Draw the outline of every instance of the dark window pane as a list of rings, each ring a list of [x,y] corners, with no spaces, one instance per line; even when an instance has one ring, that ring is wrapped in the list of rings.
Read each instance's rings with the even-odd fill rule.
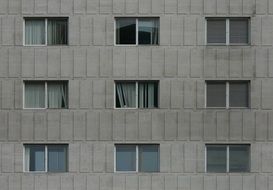
[[[116,44],[136,44],[136,19],[134,18],[120,18],[116,19]]]
[[[116,107],[119,108],[135,108],[136,106],[136,83],[134,82],[120,82],[116,83]]]
[[[30,145],[26,146],[26,150],[28,153],[26,154],[29,154],[29,171],[45,171],[45,146],[43,145]]]
[[[48,19],[47,37],[48,45],[63,45],[67,44],[68,34],[68,28],[67,19],[63,19],[64,18],[60,19]]]
[[[230,43],[248,43],[248,37],[249,39],[248,32],[248,19],[230,19]]]
[[[144,172],[158,172],[159,170],[159,149],[158,151],[159,146],[157,145],[140,145],[139,148],[139,171]]]
[[[138,99],[139,108],[154,108],[158,107],[158,83],[156,82],[139,82],[138,87]]]
[[[207,82],[207,107],[226,107],[226,83],[224,82]]]
[[[67,82],[48,82],[47,90],[48,100],[48,108],[67,108],[68,106],[68,95]]]
[[[48,148],[48,171],[51,172],[66,172],[67,170],[67,146],[65,145],[49,145]]]
[[[116,145],[116,171],[136,171],[136,146],[134,145]]]
[[[249,103],[248,96],[249,98],[248,91],[249,93],[248,86],[248,82],[231,82],[229,86],[230,91],[229,96],[230,107],[248,107],[248,101]]]
[[[207,172],[226,172],[226,168],[227,166],[226,162],[227,158],[226,151],[226,146],[216,145],[210,145],[208,146],[207,147]]]
[[[138,40],[139,44],[143,44],[141,45],[147,44],[154,45],[158,44],[159,38],[158,19],[154,18],[153,19],[149,18],[143,18],[138,20]]]
[[[249,146],[247,145],[230,145],[229,148],[229,171],[232,172],[249,172],[250,161],[249,158]]]
[[[216,19],[214,20],[207,20],[207,43],[226,43],[226,21],[225,19],[221,20]]]

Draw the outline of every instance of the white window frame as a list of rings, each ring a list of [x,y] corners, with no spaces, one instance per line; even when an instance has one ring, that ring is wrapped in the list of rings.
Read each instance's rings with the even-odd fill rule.
[[[151,145],[155,145],[158,146],[158,155],[160,159],[159,151],[160,147],[158,144],[115,144],[114,149],[114,172],[117,173],[136,173],[141,172],[143,171],[139,171],[139,146]],[[137,147],[135,148],[136,154],[136,170],[134,171],[118,171],[116,167],[116,154],[117,156],[116,146],[120,146],[118,145],[131,145]],[[142,172],[145,173],[156,173],[160,172],[160,166],[158,166],[159,171],[157,172]]]
[[[250,144],[216,144],[214,145],[216,146],[224,146],[226,149],[226,171],[223,173],[246,173],[250,172],[251,168],[251,163],[249,166],[249,171],[245,172],[230,172],[230,167],[229,169],[230,163],[230,146],[236,145],[245,146],[249,146],[249,151],[250,149]],[[208,155],[207,147],[214,144],[206,144],[205,149],[205,173],[216,173],[214,172],[208,172],[207,169],[207,153]],[[249,156],[249,164],[250,162],[250,154]],[[220,173],[222,173],[221,171]]]
[[[208,45],[250,45],[250,41],[251,37],[250,32],[250,18],[248,17],[227,17],[229,18],[223,17],[206,17],[205,28],[205,44]],[[207,24],[208,20],[213,20],[213,19],[217,20],[217,18],[220,19],[225,19],[226,25],[226,42],[224,43],[208,43],[207,36],[207,29],[208,31]],[[246,43],[230,43],[230,19],[238,19],[238,20],[242,19],[246,19],[248,22],[248,42]]]
[[[225,82],[226,92],[225,98],[226,100],[226,106],[224,107],[208,107],[207,104],[207,88],[208,82],[219,82],[215,80],[207,80],[205,83],[205,108],[216,109],[220,109],[218,108],[224,109],[222,108],[229,109],[246,109],[250,107],[250,88],[249,90],[250,85],[250,81],[218,81],[221,82]],[[230,94],[230,83],[232,83],[233,82],[243,82],[247,84],[248,86],[248,106],[246,107],[234,107],[230,106],[229,100]]]
[[[23,24],[23,46],[35,46],[39,47],[44,46],[48,46],[48,41],[47,43],[48,34],[47,36],[48,30],[48,19],[56,18],[54,17],[50,18],[50,17],[45,18],[43,17],[24,17]],[[26,44],[25,37],[25,24],[26,20],[30,20],[31,19],[37,19],[44,20],[45,28],[44,34],[45,36],[45,44]],[[52,46],[66,46],[68,45],[68,39],[69,39],[67,35],[67,43],[67,44],[59,44],[49,45]],[[58,18],[62,18],[67,19],[67,27],[68,25],[68,18],[66,17],[56,17],[58,20]],[[69,30],[68,26],[67,29],[67,33],[68,35]]]
[[[55,109],[53,108],[48,108],[48,92],[47,90],[48,86],[48,82],[51,83],[49,82],[54,82],[58,83],[59,82],[63,82],[67,83],[66,85],[68,86],[68,82],[66,81],[38,81],[32,80],[34,81],[24,81],[23,86],[23,109]],[[34,108],[26,107],[25,102],[25,86],[27,82],[39,82],[44,83],[45,91],[45,98],[44,103],[45,101],[45,107],[38,108]],[[68,107],[67,105],[67,108],[55,108],[58,109],[67,109]],[[68,94],[67,95],[68,97]]]
[[[159,18],[157,17],[115,17],[114,28],[114,45],[117,46],[139,46],[139,19],[147,18],[147,19],[151,18],[149,19],[158,19],[158,21],[159,23]],[[131,19],[135,18],[136,26],[136,43],[134,44],[117,44],[116,39],[116,23],[118,19],[122,19],[123,18],[133,18]],[[159,44],[159,36],[160,32],[159,32],[158,33],[158,44],[146,44],[142,46],[150,46],[148,45],[154,46],[158,46]],[[158,23],[158,30],[158,31],[160,30],[160,27]],[[141,43],[140,45],[142,45]]]

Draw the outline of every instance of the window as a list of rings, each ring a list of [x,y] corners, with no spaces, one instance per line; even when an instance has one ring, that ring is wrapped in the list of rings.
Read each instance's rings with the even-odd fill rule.
[[[249,107],[249,81],[207,81],[206,84],[206,107],[225,108],[245,108]]]
[[[221,173],[230,172],[249,172],[250,170],[250,145],[206,145],[206,171],[209,172]]]
[[[158,107],[158,81],[136,81],[138,82],[130,81],[124,81],[120,82],[118,81],[115,86],[116,94],[115,92],[116,99],[115,97],[116,103],[116,108],[154,108]]]
[[[25,45],[67,45],[68,39],[68,19],[66,18],[25,18]]]
[[[125,145],[121,145],[117,145],[115,146],[116,152],[115,150],[116,165],[115,170],[117,171],[130,172],[159,172],[159,145],[133,145],[129,144]]]
[[[25,81],[24,84],[24,108],[53,108],[51,109],[58,108],[68,108],[68,82],[66,81],[45,81],[47,82],[41,81]]]
[[[68,145],[50,145],[36,144],[33,144],[29,145],[25,145],[25,171],[28,172],[66,172],[67,170],[67,149]]]
[[[249,18],[207,18],[207,44],[215,44],[234,45],[239,44],[237,45],[244,44],[248,44],[249,42]]]
[[[157,18],[116,18],[116,44],[121,45],[158,45],[159,43],[159,19]]]

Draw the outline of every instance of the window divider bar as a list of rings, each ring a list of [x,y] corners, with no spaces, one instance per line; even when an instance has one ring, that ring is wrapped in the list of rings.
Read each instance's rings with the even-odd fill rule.
[[[48,23],[48,19],[46,17],[45,22],[45,45],[48,45],[47,40],[47,31]]]
[[[228,17],[226,20],[226,45],[230,45],[230,33],[229,35],[230,31],[230,20]]]
[[[136,108],[139,108],[138,103],[138,86],[139,82],[137,80],[136,85]]]
[[[48,83],[49,82],[45,82],[45,108],[48,108],[48,94],[47,89],[48,91],[48,85],[47,87]]]
[[[138,18],[136,18],[136,45],[139,45],[138,38],[139,38],[138,33],[139,28],[138,27]]]
[[[48,172],[48,147],[49,146],[45,145],[45,172]]]
[[[139,172],[139,145],[136,145],[136,172]]]
[[[229,172],[229,144],[227,147],[227,151],[226,149],[227,153],[227,161],[226,168],[227,166],[226,171]]]
[[[226,82],[226,108],[228,109],[230,107],[229,102],[229,82]]]

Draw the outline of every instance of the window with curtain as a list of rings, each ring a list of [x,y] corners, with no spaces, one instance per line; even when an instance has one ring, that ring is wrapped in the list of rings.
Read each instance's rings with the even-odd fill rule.
[[[159,43],[159,18],[149,18],[145,17],[141,18],[135,18],[131,17],[129,18],[124,17],[126,18],[116,18],[116,44],[125,45],[158,45]]]
[[[206,19],[207,21],[207,44],[213,44],[234,45],[238,44],[239,45],[244,45],[248,44],[250,40],[249,29],[249,20],[251,20],[247,17],[242,17],[236,18],[238,17],[224,18],[225,17],[211,18],[210,17]]]
[[[66,81],[45,81],[47,82],[39,81],[25,81],[24,86],[25,86],[24,99],[24,108],[40,108],[63,109],[68,108],[68,82]]]
[[[25,18],[25,45],[67,45],[68,43],[68,19],[66,18]]]
[[[116,84],[116,108],[157,108],[158,106],[158,81],[138,81],[134,82],[128,81],[117,81]]]
[[[49,145],[39,144],[29,144],[24,146],[25,150],[25,171],[28,172],[66,172],[67,170],[67,158],[68,154],[67,153],[67,149],[68,145],[63,145],[53,144]]]
[[[151,144],[140,145],[128,144],[119,144],[114,146],[116,150],[115,153],[116,166],[115,171],[120,172],[159,172],[159,145]]]

